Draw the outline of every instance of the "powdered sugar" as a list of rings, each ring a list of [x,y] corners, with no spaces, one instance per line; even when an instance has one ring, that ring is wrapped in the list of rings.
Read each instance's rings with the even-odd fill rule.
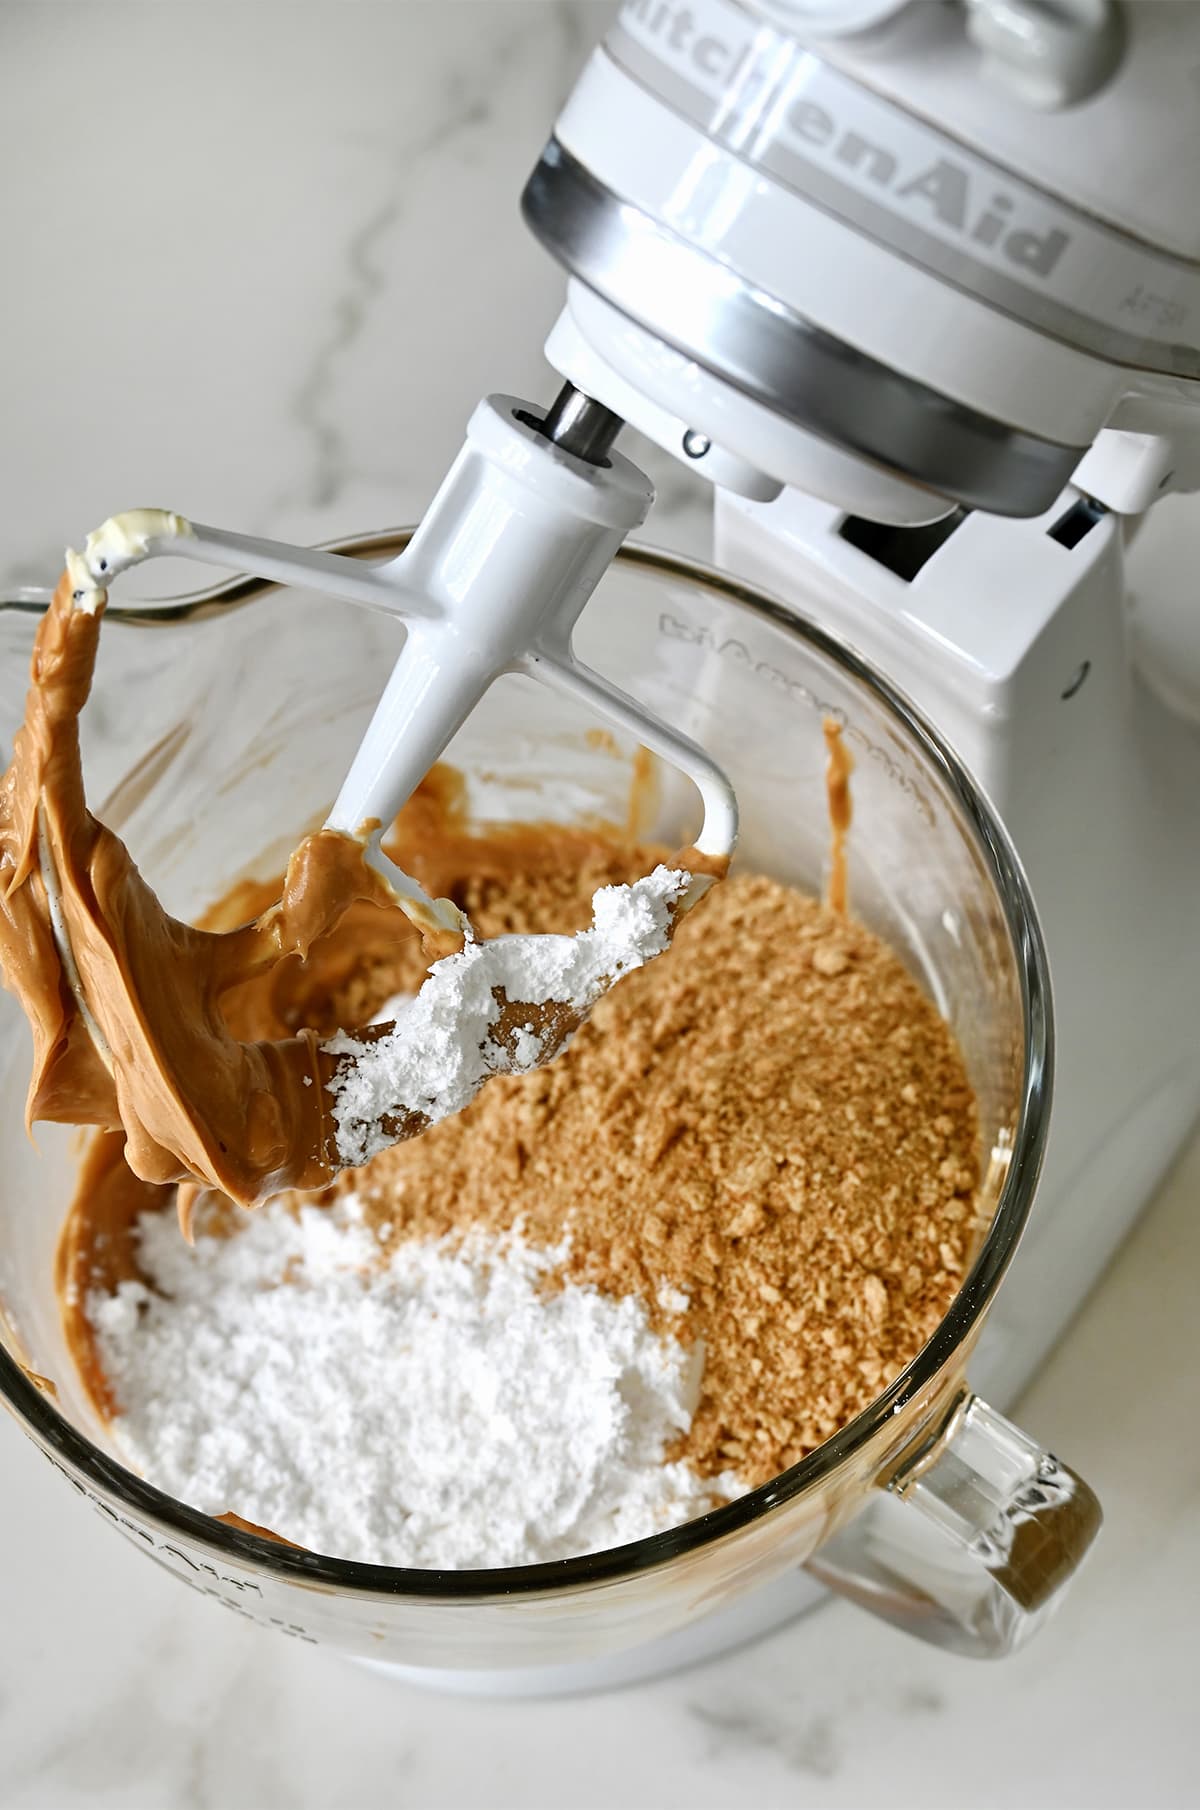
[[[397,1005],[394,1030],[373,1042],[343,1031],[324,1043],[326,1054],[349,1059],[329,1082],[339,1155],[344,1164],[359,1166],[394,1140],[384,1123],[405,1114],[420,1114],[433,1123],[463,1109],[492,1074],[528,1072],[555,1053],[564,1040],[561,1022],[521,1022],[519,1007],[562,1006],[577,1023],[615,981],[667,948],[675,910],[694,883],[691,874],[661,866],[634,884],[604,887],[593,896],[593,927],[574,936],[509,935],[474,944],[434,964],[416,996]],[[503,1010],[508,1035],[494,1036]]]
[[[477,1235],[457,1249],[433,1242],[400,1244],[385,1264],[352,1196],[327,1209],[304,1207],[295,1217],[273,1203],[253,1214],[232,1239],[201,1237],[188,1249],[169,1214],[146,1215],[140,1225],[140,1260],[151,1287],[133,1281],[88,1302],[101,1360],[123,1410],[113,1429],[129,1459],[159,1486],[208,1513],[232,1511],[319,1553],[421,1568],[471,1568],[555,1559],[612,1546],[678,1524],[739,1493],[736,1477],[703,1482],[683,1463],[662,1463],[665,1446],[689,1425],[703,1356],[651,1331],[642,1304],[571,1284],[543,1294],[538,1287],[564,1254]]]

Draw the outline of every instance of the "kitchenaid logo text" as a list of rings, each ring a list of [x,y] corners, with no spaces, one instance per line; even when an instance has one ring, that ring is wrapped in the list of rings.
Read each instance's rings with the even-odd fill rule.
[[[701,648],[732,664],[743,668],[787,695],[791,700],[836,722],[842,727],[846,740],[854,744],[865,758],[881,768],[890,782],[910,798],[919,815],[930,825],[936,824],[936,815],[930,801],[914,780],[884,747],[875,742],[856,724],[849,720],[843,707],[822,698],[800,679],[790,676],[772,663],[758,657],[746,642],[735,636],[717,636],[705,625],[696,625],[670,612],[659,613],[658,632],[665,639]]]
[[[754,112],[756,133],[769,117],[772,144],[785,146],[800,162],[822,168],[915,221],[950,235],[1025,273],[1046,279],[1055,270],[1072,240],[1063,228],[1020,221],[1020,198],[1006,187],[996,188],[994,171],[971,165],[943,149],[931,157],[928,134],[912,120],[888,122],[884,105],[859,89],[853,96],[854,111],[873,116],[869,130],[849,123],[833,109],[825,86],[819,101],[811,94],[813,72],[826,73],[815,59],[796,53],[804,89],[763,106],[764,89],[779,78],[778,44],[763,45],[761,33],[713,29],[714,24],[734,25],[739,16],[719,0],[686,5],[673,0],[626,0],[619,22],[636,44],[703,91],[708,128],[725,142],[733,142],[738,117]],[[922,143],[905,151],[887,129],[912,135],[915,127]],[[738,153],[756,161],[756,152],[738,141]]]
[[[262,1599],[261,1586],[253,1580],[221,1572],[212,1565],[191,1555],[180,1547],[156,1539],[147,1529],[117,1512],[108,1503],[88,1489],[47,1451],[38,1447],[51,1465],[68,1483],[127,1538],[141,1542],[149,1557],[194,1589],[248,1619],[310,1644],[320,1643],[300,1625],[268,1614],[247,1602],[249,1596]]]

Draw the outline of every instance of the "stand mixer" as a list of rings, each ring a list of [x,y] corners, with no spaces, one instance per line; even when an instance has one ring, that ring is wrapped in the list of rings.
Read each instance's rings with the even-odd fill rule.
[[[1166,493],[1200,487],[1200,267],[1193,198],[1200,7],[974,0],[960,6],[633,1],[586,69],[524,194],[525,219],[570,272],[567,307],[546,347],[554,365],[717,483],[716,560],[831,627],[888,673],[946,734],[987,789],[1026,863],[1048,939],[1059,1041],[1055,1114],[1038,1214],[975,1364],[1001,1401],[1027,1381],[1159,1181],[1200,1111],[1200,973],[1190,928],[1200,862],[1190,816],[1200,774],[1200,692],[1187,676],[1189,645],[1165,599],[1128,600],[1125,549],[1146,510]]]
[[[1200,701],[1153,600],[1129,607],[1125,547],[1154,500],[1200,487],[1200,266],[1190,184],[1200,5],[1160,3],[886,0],[631,0],[581,76],[523,196],[526,223],[568,272],[567,305],[545,348],[565,387],[549,410],[515,398],[489,398],[421,531],[388,577],[355,561],[149,518],[87,548],[93,581],[149,556],[180,553],[409,615],[411,633],[332,821],[350,829],[393,814],[496,674],[511,669],[571,686],[570,628],[621,541],[650,507],[649,486],[613,445],[626,421],[716,486],[716,561],[820,622],[910,694],[988,788],[1028,867],[1050,945],[1059,1039],[1057,1102],[1039,1212],[971,1365],[1001,1404],[1029,1377],[1159,1179],[1200,1110],[1200,1061],[1193,1030],[1200,989],[1187,908],[1200,868],[1187,817],[1200,775]],[[736,822],[725,779],[688,738],[686,712],[667,729],[587,672],[586,701],[688,773],[704,795],[706,853],[730,847]],[[658,625],[668,639],[705,635],[681,610]],[[737,673],[748,654],[733,638],[712,650]],[[779,1598],[755,1629],[793,1610]]]
[[[413,627],[330,823],[391,818],[497,672],[518,669],[570,690],[691,774],[706,798],[705,852],[728,852],[737,826],[730,788],[697,748],[572,662],[569,630],[624,535],[644,517],[652,492],[612,443],[626,420],[716,485],[716,561],[814,616],[879,665],[943,730],[990,793],[1028,866],[1050,945],[1061,1053],[1055,1119],[1039,1215],[977,1361],[1001,1401],[1026,1381],[1152,1191],[1200,1111],[1200,973],[1189,928],[1200,854],[1186,827],[1200,774],[1200,685],[1189,685],[1169,614],[1127,599],[1126,547],[1146,511],[1166,493],[1200,488],[1200,273],[1193,194],[1200,6],[1170,2],[850,0],[629,0],[571,94],[522,198],[526,223],[568,272],[567,304],[545,347],[566,385],[548,413],[512,397],[480,404],[466,446],[407,553],[388,570],[209,530],[95,538],[87,557],[96,580],[158,552],[181,553],[407,614]]]

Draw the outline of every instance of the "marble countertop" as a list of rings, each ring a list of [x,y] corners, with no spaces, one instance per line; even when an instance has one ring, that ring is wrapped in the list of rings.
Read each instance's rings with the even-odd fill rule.
[[[558,304],[560,280],[519,226],[515,199],[559,100],[610,8],[569,3],[209,5],[10,0],[0,11],[7,95],[0,116],[0,221],[9,258],[0,303],[5,442],[0,586],[52,578],[65,543],[118,507],[151,501],[246,530],[314,540],[417,516],[456,448],[469,407],[493,387],[546,397],[554,385],[538,350]],[[666,1680],[588,1699],[481,1704],[423,1694],[214,1611],[101,1528],[8,1421],[1,1425],[0,1807],[16,1810],[421,1806],[909,1806],[1179,1806],[1200,1803],[1193,1707],[1199,1550],[1194,1278],[1200,1271],[1200,1144],[1186,1155],[1018,1409],[1023,1424],[1076,1465],[1104,1498],[1107,1529],[1062,1613],[1026,1652],[1001,1664],[974,1664],[923,1647],[833,1602],[754,1647]],[[660,490],[653,539],[702,551],[706,495],[676,466],[648,457]]]

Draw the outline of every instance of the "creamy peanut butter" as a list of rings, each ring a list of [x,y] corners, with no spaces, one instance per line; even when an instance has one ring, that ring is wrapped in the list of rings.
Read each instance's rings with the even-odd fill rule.
[[[852,819],[850,780],[855,762],[845,742],[842,726],[834,718],[826,718],[822,725],[827,754],[826,791],[831,835],[830,870],[827,896],[830,910],[844,917],[848,908],[848,884],[846,842]]]
[[[20,998],[34,1033],[34,1057],[26,1120],[49,1119],[125,1130],[127,1163],[146,1182],[165,1183],[196,1177],[247,1205],[284,1186],[317,1187],[334,1172],[325,1084],[334,1068],[309,1027],[281,1040],[240,1040],[229,1034],[221,1007],[226,995],[291,957],[304,957],[355,903],[400,916],[384,883],[365,863],[359,842],[326,830],[306,838],[291,860],[280,901],[248,925],[224,934],[194,929],[167,914],[134,865],[123,843],[86,809],[77,720],[90,688],[105,596],[67,571],[37,634],[25,719],[0,790],[0,953],[6,984]]]
[[[361,1030],[351,1042],[298,1016],[284,1029],[243,1008],[240,1035],[231,1030],[230,1003],[287,988],[298,965],[311,972],[345,957],[328,939],[350,914],[367,914],[387,937],[416,934],[386,879],[366,861],[365,842],[377,825],[364,826],[362,839],[326,829],[305,837],[291,858],[278,900],[249,922],[223,929],[192,927],[171,917],[142,878],[123,843],[86,808],[77,722],[89,692],[106,596],[85,560],[72,553],[36,639],[25,719],[0,788],[0,963],[32,1026],[35,1053],[25,1116],[99,1126],[125,1135],[124,1160],[136,1178],[153,1185],[178,1183],[185,1231],[198,1185],[250,1206],[281,1190],[320,1188],[346,1163],[421,1130],[443,1109],[413,1106],[414,1093],[385,1092],[405,1051],[383,1051],[393,1024]],[[464,1069],[463,1098],[491,1073],[526,1069],[553,1056],[622,969],[623,954],[598,963],[585,934],[574,939],[585,976],[574,991],[516,994],[514,984],[485,990],[484,1059]],[[633,966],[672,934],[675,898],[681,911],[708,882],[694,856],[658,885],[665,924],[630,930]],[[496,947],[494,967],[521,980],[520,963]],[[486,977],[477,945],[462,952],[462,961]],[[367,1117],[346,1130],[347,1100],[356,1112],[365,1096]],[[435,969],[426,979],[435,993],[447,976]],[[447,947],[424,941],[425,960]],[[593,939],[602,956],[610,949],[597,928]]]

